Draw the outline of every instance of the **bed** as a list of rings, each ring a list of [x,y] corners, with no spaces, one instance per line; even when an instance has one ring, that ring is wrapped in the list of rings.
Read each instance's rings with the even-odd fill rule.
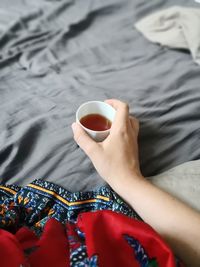
[[[139,138],[141,169],[143,174],[148,177],[157,175],[183,163],[200,159],[200,87],[200,67],[194,63],[189,52],[169,49],[150,42],[135,29],[134,24],[141,18],[157,10],[174,5],[200,7],[197,2],[184,0],[159,0],[155,1],[137,0],[39,0],[35,1],[23,0],[0,0],[0,165],[0,177],[2,183],[12,183],[22,186],[31,182],[35,179],[41,179],[50,181],[62,186],[71,191],[84,191],[91,190],[104,184],[103,180],[97,174],[90,161],[74,142],[70,125],[75,119],[75,112],[81,103],[91,100],[103,100],[109,98],[118,98],[130,104],[130,112],[140,120],[140,133]],[[176,187],[182,183],[180,175]],[[197,186],[200,179],[196,179]]]

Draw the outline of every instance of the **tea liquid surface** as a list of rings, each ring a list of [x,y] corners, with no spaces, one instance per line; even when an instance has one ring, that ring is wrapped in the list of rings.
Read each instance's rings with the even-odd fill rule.
[[[104,131],[110,129],[111,125],[111,121],[105,117],[99,114],[90,114],[85,116],[80,119],[80,123],[85,127],[91,130],[98,131]]]

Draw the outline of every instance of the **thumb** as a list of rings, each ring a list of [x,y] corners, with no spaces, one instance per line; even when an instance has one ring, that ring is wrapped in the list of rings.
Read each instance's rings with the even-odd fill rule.
[[[85,153],[92,159],[94,154],[99,152],[100,148],[98,144],[89,136],[79,124],[74,122],[72,125],[73,135],[74,133],[74,139],[76,142]]]

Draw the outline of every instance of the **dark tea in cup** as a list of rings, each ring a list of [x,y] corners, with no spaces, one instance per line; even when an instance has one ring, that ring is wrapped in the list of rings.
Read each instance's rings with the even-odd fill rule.
[[[109,129],[110,129],[111,125],[111,121],[105,117],[99,114],[88,114],[80,119],[80,123],[85,127],[91,130],[96,131],[105,131]]]
[[[76,114],[76,121],[84,130],[91,138],[97,142],[101,142],[107,138],[110,132],[111,125],[114,120],[115,115],[116,111],[112,106],[105,102],[99,101],[89,101],[84,103],[77,109]]]

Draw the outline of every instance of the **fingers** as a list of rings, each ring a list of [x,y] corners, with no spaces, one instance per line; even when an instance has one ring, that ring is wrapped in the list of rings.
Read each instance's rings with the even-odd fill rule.
[[[139,122],[135,117],[131,116],[129,117],[131,125],[134,131],[136,131],[137,135],[139,131]]]
[[[93,157],[93,154],[99,150],[99,145],[92,139],[89,136],[78,123],[73,123],[72,126],[73,133],[74,135],[74,139],[76,142],[85,153],[91,158]]]
[[[139,122],[135,117],[131,116],[129,116],[129,108],[128,104],[116,99],[109,99],[104,101],[110,105],[114,108],[116,109],[116,113],[113,125],[115,131],[115,127],[122,128],[124,128],[124,126],[130,123],[130,124],[132,128],[136,133],[138,136],[139,128]]]
[[[123,110],[127,112],[129,112],[129,108],[127,103],[121,101],[116,99],[108,99],[106,100],[105,101],[105,102],[113,107],[114,109],[119,110]]]
[[[114,122],[113,124],[117,124],[118,127],[122,126],[128,121],[129,117],[129,108],[128,104],[125,103],[119,100],[113,99],[108,99],[110,100],[106,100],[105,102],[110,105],[115,109],[116,109],[116,113],[115,117]]]

